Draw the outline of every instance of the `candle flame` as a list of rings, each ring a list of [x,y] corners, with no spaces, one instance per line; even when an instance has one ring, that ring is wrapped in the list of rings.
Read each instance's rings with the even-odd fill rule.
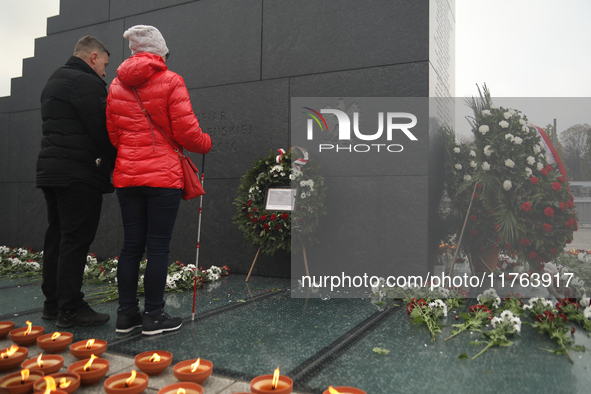
[[[151,362],[157,362],[161,361],[161,357],[156,353],[154,353],[149,360]]]
[[[340,394],[340,392],[335,389],[331,386],[329,386],[328,390],[330,394]]]
[[[200,363],[200,358],[198,358],[195,363],[191,364],[191,372],[195,372],[197,369]]]
[[[129,387],[133,382],[137,374],[135,370],[132,370],[131,373],[130,377],[127,380],[126,378],[126,382],[125,387]]]
[[[272,389],[278,388],[277,387],[278,383],[280,374],[280,370],[278,366],[274,373],[272,381]]]
[[[182,388],[180,388],[178,389],[176,394],[186,394],[186,390]]]
[[[51,336],[51,340],[54,341],[59,337],[61,336],[61,333],[60,332],[56,332]]]
[[[59,388],[66,388],[71,385],[71,381],[68,380],[64,377],[63,377],[60,379]]]
[[[47,376],[43,378],[46,382],[46,389],[44,393],[45,394],[50,394],[51,391],[55,391],[56,389],[56,384],[54,378],[50,376]]]
[[[28,378],[30,374],[30,373],[29,369],[25,369],[27,368],[21,370],[22,383],[23,382],[25,382]]]
[[[95,339],[91,339],[87,341],[86,346],[87,349],[91,349],[94,343],[95,343]]]
[[[90,369],[94,359],[99,358],[93,354],[91,354],[90,360],[84,365],[83,370],[85,371],[89,371]]]
[[[2,352],[1,355],[2,358],[5,359],[13,355],[19,348],[20,347],[14,344],[9,348],[6,348],[6,352]]]
[[[24,335],[28,335],[31,332],[32,328],[32,322],[28,321],[26,321],[26,323],[28,326],[27,330],[24,333]]]
[[[37,363],[40,368],[44,367],[43,366],[42,355],[44,353],[40,353],[37,359]]]

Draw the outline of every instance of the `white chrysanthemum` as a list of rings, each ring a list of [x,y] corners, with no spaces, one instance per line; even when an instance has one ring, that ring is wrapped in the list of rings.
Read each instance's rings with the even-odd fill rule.
[[[208,276],[209,279],[213,281],[220,279],[220,274],[213,273],[209,273]]]
[[[481,295],[484,297],[498,297],[497,291],[491,287],[490,289],[487,289],[483,291]]]
[[[540,145],[535,145],[533,149],[536,154],[540,153],[541,149],[539,146]]]
[[[491,115],[491,114],[490,110],[482,110],[481,113],[483,116],[487,116]]]
[[[541,299],[540,302],[541,302],[543,306],[551,308],[553,307],[553,305],[552,301],[544,299]]]
[[[530,169],[532,168],[526,167],[525,170],[527,177],[531,177],[533,173],[534,172]]]
[[[32,262],[26,262],[26,266],[33,270],[37,270],[41,268],[40,264],[34,261],[30,261]]]
[[[505,180],[503,184],[503,188],[506,190],[510,190],[512,188],[512,184],[510,180]]]
[[[495,302],[493,303],[493,307],[496,308],[500,305],[501,301],[495,289],[494,288],[490,288],[486,290],[481,294],[477,296],[477,301],[480,303],[481,298],[495,298]]]
[[[536,167],[538,171],[542,170],[544,167],[543,163],[539,162],[538,162]]]
[[[511,109],[507,111],[512,115],[516,114],[516,111]]]
[[[487,157],[491,155],[493,151],[493,150],[490,149],[490,145],[488,145],[483,148],[483,152]]]
[[[176,288],[176,284],[174,278],[169,275],[167,275],[166,282],[166,287],[172,289]]]
[[[522,138],[518,137],[516,137],[513,139],[513,143],[517,145],[523,144],[521,143],[523,142]]]
[[[501,126],[503,128],[507,128],[509,127],[509,123],[506,121],[501,121],[500,123],[499,121],[499,126]]]
[[[517,317],[514,317],[510,319],[510,323],[511,323],[515,331],[519,333],[521,332],[521,328],[522,324],[521,320]]]
[[[295,180],[296,178],[294,174],[290,174],[289,177],[290,180]]]
[[[469,153],[470,156],[472,157],[476,157],[476,152],[473,150],[472,149]]]
[[[460,153],[461,151],[462,150],[458,147],[455,147],[454,150],[455,153]]]
[[[507,119],[511,118],[512,114],[510,112],[506,112],[503,114],[505,119]]]
[[[519,332],[521,331],[521,320],[517,317],[514,316],[512,312],[507,310],[501,313],[500,317],[494,317],[491,321],[491,325],[496,328],[500,324],[505,323],[509,323],[512,327],[514,331]]]
[[[441,308],[444,316],[447,316],[447,304],[446,304],[440,299],[436,299],[436,300],[428,304],[429,308],[431,309],[436,308]]]
[[[381,277],[379,278],[378,279],[378,284],[376,287],[372,287],[372,291],[374,294],[379,293],[383,290],[382,289],[386,284],[385,278]]]
[[[583,307],[589,306],[590,300],[590,298],[586,296],[585,296],[580,299],[580,306]]]
[[[528,156],[527,158],[527,162],[529,165],[533,165],[535,162],[535,158],[532,156]]]
[[[509,140],[513,141],[514,137],[512,134],[508,133],[506,134],[505,135],[505,139],[509,139]]]
[[[464,175],[463,179],[465,180],[463,181],[469,181],[473,178],[469,175]]]
[[[531,310],[534,306],[537,301],[539,301],[539,298],[537,297],[533,297],[529,299],[528,304],[524,304],[522,307],[523,310]]]
[[[486,161],[482,163],[482,166],[481,166],[484,171],[489,171],[490,169],[490,164]]]
[[[302,199],[306,198],[306,193],[304,192],[302,192],[300,196]]]
[[[437,288],[439,292],[442,296],[446,298],[449,297],[450,293],[450,290],[443,287],[439,287]]]
[[[505,165],[508,167],[513,168],[515,166],[515,162],[510,159],[506,159],[505,161]]]
[[[483,135],[485,135],[489,130],[489,126],[487,125],[481,125],[479,128],[479,132]]]
[[[522,119],[520,119],[519,122],[521,125],[526,125],[526,122]]]
[[[522,131],[526,133],[526,134],[529,133],[529,127],[527,126],[522,126]]]
[[[470,164],[470,165],[472,168],[476,168],[477,167],[477,163],[475,161],[471,161]]]
[[[500,315],[501,318],[504,319],[509,318],[513,318],[514,316],[512,312],[508,310],[504,310]]]
[[[591,321],[591,306],[589,306],[584,309],[583,314],[586,319],[590,319]]]
[[[458,170],[461,170],[462,169],[462,165],[460,163],[456,163],[454,167]]]

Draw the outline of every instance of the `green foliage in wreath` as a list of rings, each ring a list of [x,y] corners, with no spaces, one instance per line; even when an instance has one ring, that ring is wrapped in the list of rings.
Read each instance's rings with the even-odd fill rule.
[[[324,180],[316,164],[309,162],[304,166],[292,168],[292,149],[281,156],[280,164],[276,162],[276,155],[271,151],[269,156],[257,160],[254,164],[242,178],[234,204],[238,208],[233,218],[251,247],[260,248],[263,253],[273,255],[278,249],[290,253],[292,245],[292,229],[294,235],[293,239],[295,243],[304,245],[315,241],[314,235],[320,218],[324,213],[324,201],[325,193]],[[289,187],[297,190],[295,200],[295,211],[265,211],[265,199],[268,188]]]

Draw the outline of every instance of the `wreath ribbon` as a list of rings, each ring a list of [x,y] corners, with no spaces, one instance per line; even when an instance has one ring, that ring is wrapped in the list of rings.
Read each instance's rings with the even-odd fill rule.
[[[292,168],[301,171],[301,167],[305,165],[308,161],[309,156],[307,150],[303,148],[298,146],[295,146],[291,148],[292,150],[295,148],[299,149],[302,153],[304,158],[300,158],[292,162]]]

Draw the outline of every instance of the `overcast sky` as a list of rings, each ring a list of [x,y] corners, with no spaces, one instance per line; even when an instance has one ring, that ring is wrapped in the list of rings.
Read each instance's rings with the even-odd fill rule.
[[[552,122],[552,118],[558,118],[558,130],[563,129],[575,123],[591,123],[587,96],[591,96],[591,22],[591,0],[456,0],[456,101],[461,111],[465,97],[477,94],[476,84],[487,84],[498,105],[516,108],[527,114],[532,122],[542,126]],[[0,97],[10,93],[10,78],[20,76],[22,71],[22,58],[34,56],[34,38],[46,35],[46,18],[59,13],[59,0],[0,0],[0,52],[4,55],[3,64],[0,70]],[[579,100],[504,100],[503,97],[579,97]],[[460,133],[464,122],[459,114],[456,128]]]

